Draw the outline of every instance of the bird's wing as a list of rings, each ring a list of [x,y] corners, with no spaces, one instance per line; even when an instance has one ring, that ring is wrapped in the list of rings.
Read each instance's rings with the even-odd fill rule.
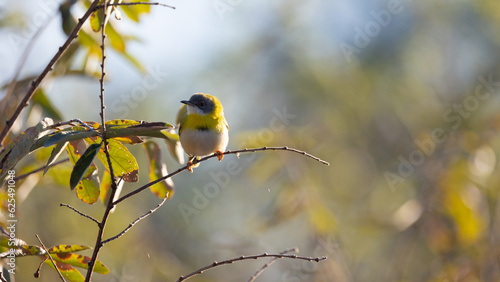
[[[176,119],[176,127],[179,128],[179,133],[180,131],[180,126],[182,121],[187,115],[187,107],[184,103],[180,108],[177,114]]]

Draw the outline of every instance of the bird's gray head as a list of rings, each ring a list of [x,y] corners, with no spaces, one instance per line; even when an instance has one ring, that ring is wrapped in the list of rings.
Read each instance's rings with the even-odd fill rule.
[[[215,103],[213,97],[213,96],[207,94],[201,93],[197,93],[193,95],[192,95],[188,101],[184,100],[180,102],[183,103],[187,105],[187,110],[189,114],[194,113],[198,114],[203,115],[209,114],[213,112],[215,107]]]

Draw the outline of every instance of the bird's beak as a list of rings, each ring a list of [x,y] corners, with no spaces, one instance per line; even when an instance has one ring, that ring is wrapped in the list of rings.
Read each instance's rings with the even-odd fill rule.
[[[192,106],[195,106],[194,103],[191,102],[186,100],[182,100],[181,103]]]

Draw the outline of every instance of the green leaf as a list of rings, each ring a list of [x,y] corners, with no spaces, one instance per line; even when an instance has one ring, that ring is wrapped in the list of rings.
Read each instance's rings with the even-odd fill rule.
[[[84,177],[86,175],[87,171],[92,164],[94,159],[97,155],[102,144],[91,144],[87,149],[81,156],[75,164],[70,178],[70,189],[74,189],[77,185]]]
[[[96,168],[91,167],[92,173],[88,176],[86,178],[82,179],[80,183],[76,188],[77,193],[77,197],[84,202],[88,204],[93,204],[98,200],[100,192],[99,189],[99,183],[97,175],[97,172]]]
[[[90,249],[90,247],[82,245],[72,245],[60,244],[62,245],[57,245],[50,248],[48,248],[48,252],[52,254],[59,253],[64,253],[81,251],[83,250]]]
[[[125,128],[133,126],[141,125],[143,123],[142,121],[123,119],[115,119],[113,120],[105,121],[106,127],[108,130],[113,129]],[[99,126],[98,128],[100,129],[100,124],[98,124]]]
[[[104,16],[102,9],[99,9],[93,13],[92,14],[90,17],[90,23],[91,27],[94,32],[98,32],[100,31],[103,18],[103,14]]]
[[[23,254],[25,255],[36,256],[45,255],[46,253],[46,252],[41,246],[31,245],[25,245],[20,248],[23,250]]]
[[[109,193],[111,188],[111,176],[109,171],[105,169],[101,183],[100,191],[101,191],[100,195],[100,199],[102,203],[106,205],[109,201],[110,195]],[[117,185],[116,190],[114,194],[114,198],[110,200],[114,201],[118,199],[120,195],[123,188],[124,182],[125,181],[119,181]],[[113,213],[116,208],[116,205],[114,208],[109,211]]]
[[[56,133],[52,135],[45,141],[43,145],[46,147],[49,147],[55,144],[70,141],[88,138],[88,137],[97,136],[99,132],[87,130],[89,131],[86,131],[77,130],[75,131],[65,131]]]
[[[64,187],[68,187],[68,184],[72,170],[73,166],[71,164],[67,163],[66,164],[62,164],[57,166],[55,166],[48,170],[47,174],[43,177],[47,178],[50,177],[52,181],[53,181],[60,186]]]
[[[72,172],[73,174],[74,167],[76,163],[81,157],[87,148],[87,146],[83,140],[72,140],[74,141],[69,141],[69,143],[66,147],[66,151],[68,154],[69,159],[73,167],[69,176],[70,179],[71,177]],[[85,188],[86,182],[80,181],[82,182],[78,183],[79,188]],[[97,168],[94,163],[91,167],[94,167],[96,170]],[[89,169],[89,173],[93,173],[92,169]],[[93,187],[89,187],[90,190]],[[80,189],[76,190],[79,191]],[[78,191],[77,194],[78,196]]]
[[[85,280],[84,276],[77,270],[70,265],[59,261],[55,261],[55,263],[58,269],[65,279],[71,282],[84,282]],[[55,268],[53,264],[50,259],[48,259],[44,262],[47,264],[53,269],[55,270]]]
[[[148,5],[135,5],[133,6],[122,6],[120,7],[127,16],[132,20],[136,22],[140,22],[139,21],[140,14],[147,13],[149,13],[151,7]],[[143,2],[142,0],[135,0],[133,1],[129,1],[132,2]],[[146,1],[144,2],[149,2],[150,1]]]
[[[43,175],[45,175],[48,170],[49,170],[50,166],[64,150],[68,143],[69,142],[63,142],[65,143],[60,143],[56,145],[52,151],[50,156],[45,167]]]
[[[135,158],[125,146],[120,142],[112,139],[108,139],[108,150],[113,168],[113,172],[115,177],[119,178],[123,177],[123,180],[129,182],[138,182],[138,166],[137,162]],[[98,157],[103,164],[109,171],[109,165],[105,154],[103,148],[99,149]],[[94,137],[92,138],[88,138],[89,143],[101,143],[101,137]]]
[[[109,195],[109,191],[111,187],[111,175],[108,169],[104,170],[104,171],[101,183],[100,190],[100,199],[103,204],[107,203],[107,201],[106,201]]]
[[[114,140],[119,141],[123,143],[134,145],[133,144],[143,143],[144,141],[143,139],[137,136],[127,136],[125,137],[117,137],[113,138]]]
[[[177,134],[169,134],[167,130],[173,129],[173,125],[163,122],[149,122],[129,120],[113,120],[105,123],[107,124],[107,138],[124,138],[123,141],[133,144],[142,142],[140,136],[161,138],[165,139],[178,138]],[[87,130],[80,126],[76,126],[69,128],[50,134],[45,135],[37,140],[31,147],[31,151],[35,150],[43,146],[48,147],[61,142],[77,140],[98,136],[98,135],[101,130],[100,124],[93,122],[85,122],[90,126],[96,130],[94,131]],[[12,143],[10,147],[15,146]]]
[[[125,127],[120,126],[116,127],[109,127],[107,134],[107,137],[112,138],[118,137],[137,136],[144,136],[161,138],[165,139],[169,139],[171,137],[167,135],[162,131],[169,129],[173,129],[173,126],[170,124],[162,122],[143,122],[136,125]]]
[[[88,269],[88,263],[91,259],[90,257],[71,253],[58,253],[56,254],[51,254],[51,257],[56,261],[64,263],[69,265],[78,267],[86,269]],[[102,274],[106,274],[109,273],[109,269],[101,262],[100,261],[96,261],[94,268],[94,272]]]
[[[5,258],[9,256],[12,252],[10,254],[9,251],[13,250],[15,257],[34,256],[39,256],[46,255],[45,251],[42,247],[34,245],[28,245],[24,244],[26,245],[20,245],[17,247],[9,246],[5,246],[10,250],[0,254],[0,258]],[[18,240],[22,242],[24,241],[20,240]]]
[[[149,180],[152,181],[156,180],[168,174],[166,164],[162,160],[162,156],[161,151],[157,143],[149,141],[144,144],[145,151],[149,161]],[[171,198],[174,193],[174,184],[171,178],[168,178],[151,186],[150,188],[153,194],[154,194],[160,198],[166,197]]]
[[[106,125],[107,135],[108,138],[124,137],[137,136],[148,136],[153,137],[168,138],[160,131],[167,129],[172,129],[173,127],[171,124],[163,122],[148,122],[132,120],[120,119],[116,119],[105,122]],[[95,129],[100,132],[101,130],[100,124],[87,122],[91,126]]]
[[[161,133],[168,139],[174,141],[180,141],[180,137],[179,136],[173,128],[171,129],[161,130]]]
[[[33,149],[31,149],[38,139],[49,133],[48,132],[47,128],[54,123],[51,118],[46,118],[43,120],[34,127],[30,127],[24,131],[7,145],[0,155],[0,180],[7,174],[8,170],[12,169],[17,163],[20,160],[28,154]]]

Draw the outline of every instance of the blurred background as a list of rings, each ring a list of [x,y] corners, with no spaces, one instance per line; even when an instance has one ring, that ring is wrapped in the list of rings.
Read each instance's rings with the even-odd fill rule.
[[[281,259],[264,271],[258,281],[500,281],[500,224],[498,155],[500,151],[498,97],[500,85],[499,52],[500,2],[492,0],[474,1],[345,0],[333,1],[268,1],[190,0],[162,2],[176,7],[175,11],[161,6],[120,8],[123,20],[110,19],[106,67],[106,118],[173,122],[181,101],[196,92],[210,93],[221,99],[230,128],[230,150],[261,146],[287,146],[306,151],[331,163],[330,167],[289,152],[267,152],[225,157],[221,164],[212,159],[190,173],[184,172],[174,177],[175,195],[164,206],[121,238],[106,245],[98,258],[112,270],[109,275],[94,275],[94,281],[170,281],[213,262],[244,255],[279,252],[297,246],[303,256],[328,256],[328,260],[318,263]],[[2,124],[10,116],[28,81],[40,73],[65,40],[73,19],[82,17],[88,1],[64,2],[56,0],[0,1],[0,84],[6,85],[12,80],[33,35],[38,36],[18,75],[15,89],[8,97],[5,85],[0,95]],[[48,115],[56,120],[99,120],[99,34],[93,32],[87,22],[77,42],[43,83],[35,99],[13,128],[10,139]],[[66,163],[53,169],[44,177],[36,173],[18,184],[18,237],[34,245],[38,233],[46,245],[69,244],[94,245],[97,232],[95,224],[60,206],[64,202],[100,219],[104,210],[103,204],[86,205],[57,178],[72,169]],[[119,204],[106,229],[106,237],[117,234],[136,218],[161,201],[147,190]],[[191,281],[247,281],[267,260],[239,262],[206,272]],[[45,164],[50,152],[41,150],[25,158],[15,167],[18,175]],[[18,258],[16,281],[31,281],[40,259]],[[140,145],[128,146],[142,167],[139,184],[126,184],[126,192],[147,183],[147,161]],[[55,281],[57,274],[45,266],[38,281]],[[161,144],[169,172],[180,167]]]

